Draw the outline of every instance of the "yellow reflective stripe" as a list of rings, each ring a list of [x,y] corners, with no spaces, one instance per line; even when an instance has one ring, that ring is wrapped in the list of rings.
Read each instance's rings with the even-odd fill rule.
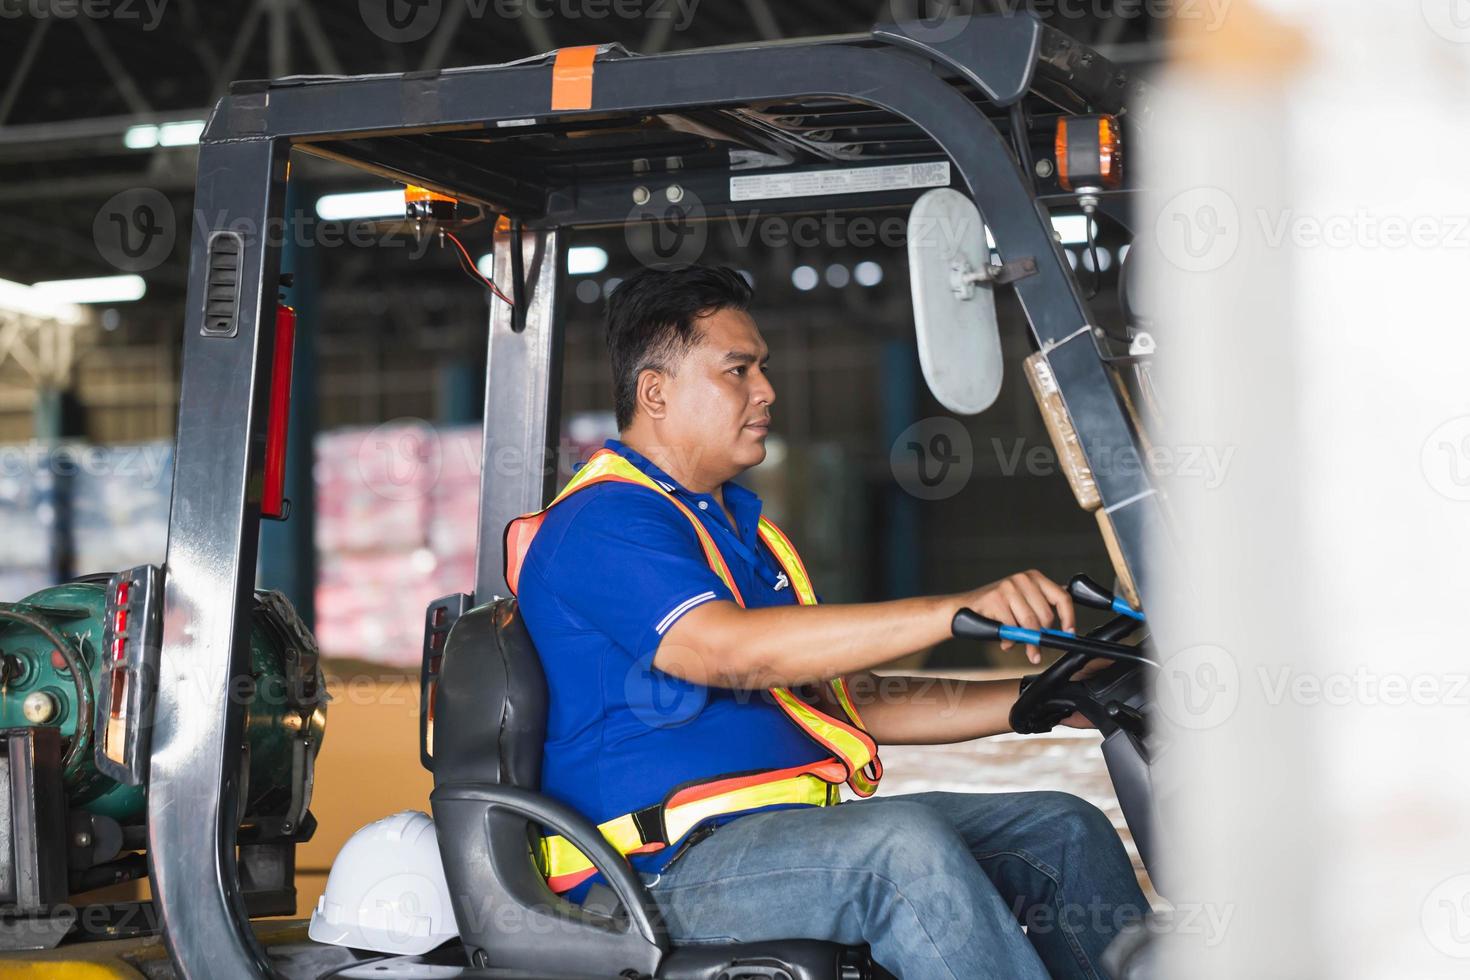
[[[838,755],[851,774],[856,774],[873,759],[875,754],[867,743],[857,735],[833,721],[830,717],[814,708],[785,688],[772,688],[771,692],[791,717],[807,731]]]
[[[785,572],[799,602],[804,605],[814,605],[817,601],[813,586],[802,562],[794,547],[784,533],[766,518],[762,516],[759,521],[758,532],[762,540],[775,556]]]
[[[667,808],[664,819],[670,842],[677,842],[704,821],[722,815],[777,805],[800,805],[823,806],[834,802],[834,787],[815,775],[804,774],[793,778],[738,788],[721,794]],[[586,871],[594,867],[593,863],[564,837],[544,837],[541,842],[541,867],[545,877],[554,878]],[[632,814],[626,814],[599,825],[598,829],[617,851],[625,856],[643,845]]]
[[[830,784],[813,775],[804,775],[791,779],[744,787],[696,801],[667,808],[664,815],[665,826],[671,842],[679,840],[705,820],[721,815],[775,805],[805,805],[820,806],[828,804]]]
[[[619,455],[607,450],[600,450],[591,457],[573,476],[551,503],[556,503],[572,492],[593,481],[609,476],[613,476],[643,485],[663,493],[663,489],[653,480]]]
[[[848,691],[845,677],[836,677],[829,682],[838,702],[847,716],[855,726],[866,731],[856,707],[852,702]]]
[[[585,870],[594,866],[570,841],[560,836],[542,837],[541,844],[542,870],[549,878]],[[597,829],[618,852],[625,855],[643,845],[633,814],[626,814],[598,825]]]

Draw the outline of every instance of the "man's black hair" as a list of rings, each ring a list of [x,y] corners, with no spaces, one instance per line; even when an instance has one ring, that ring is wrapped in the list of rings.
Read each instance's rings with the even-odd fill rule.
[[[607,338],[613,377],[616,420],[619,430],[626,429],[634,418],[637,377],[644,370],[651,369],[667,372],[700,341],[697,318],[725,309],[747,310],[753,289],[741,275],[730,268],[694,265],[674,270],[644,268],[618,284],[606,302]]]

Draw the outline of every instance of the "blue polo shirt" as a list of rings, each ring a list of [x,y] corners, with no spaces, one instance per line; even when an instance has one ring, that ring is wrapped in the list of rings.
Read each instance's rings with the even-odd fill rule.
[[[764,693],[708,687],[684,681],[651,666],[662,637],[683,615],[705,603],[734,597],[707,563],[696,532],[679,510],[650,488],[608,481],[576,492],[548,512],[525,558],[519,578],[519,604],[545,671],[550,698],[541,790],[579,811],[596,824],[661,802],[671,789],[688,782],[737,773],[802,765],[828,757],[828,753],[802,733]],[[703,523],[722,553],[748,609],[797,602],[790,586],[778,588],[780,564],[757,538],[760,497],[734,483],[725,483],[722,493],[735,522],[731,525],[713,496],[690,492],[640,454],[616,440],[605,443],[682,500]],[[649,872],[663,867],[676,848],[633,857],[634,868]]]

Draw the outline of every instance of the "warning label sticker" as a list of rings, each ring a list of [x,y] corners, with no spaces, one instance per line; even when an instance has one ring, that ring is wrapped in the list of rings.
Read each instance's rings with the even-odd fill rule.
[[[744,175],[730,178],[730,198],[734,201],[820,196],[946,186],[950,185],[950,165],[948,161],[792,173]]]

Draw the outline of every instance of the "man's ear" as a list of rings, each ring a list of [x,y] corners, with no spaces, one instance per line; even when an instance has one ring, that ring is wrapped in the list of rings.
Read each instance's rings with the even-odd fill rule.
[[[652,419],[662,419],[668,414],[663,387],[665,380],[663,373],[651,368],[646,368],[639,373],[635,388],[635,401],[637,406]]]

